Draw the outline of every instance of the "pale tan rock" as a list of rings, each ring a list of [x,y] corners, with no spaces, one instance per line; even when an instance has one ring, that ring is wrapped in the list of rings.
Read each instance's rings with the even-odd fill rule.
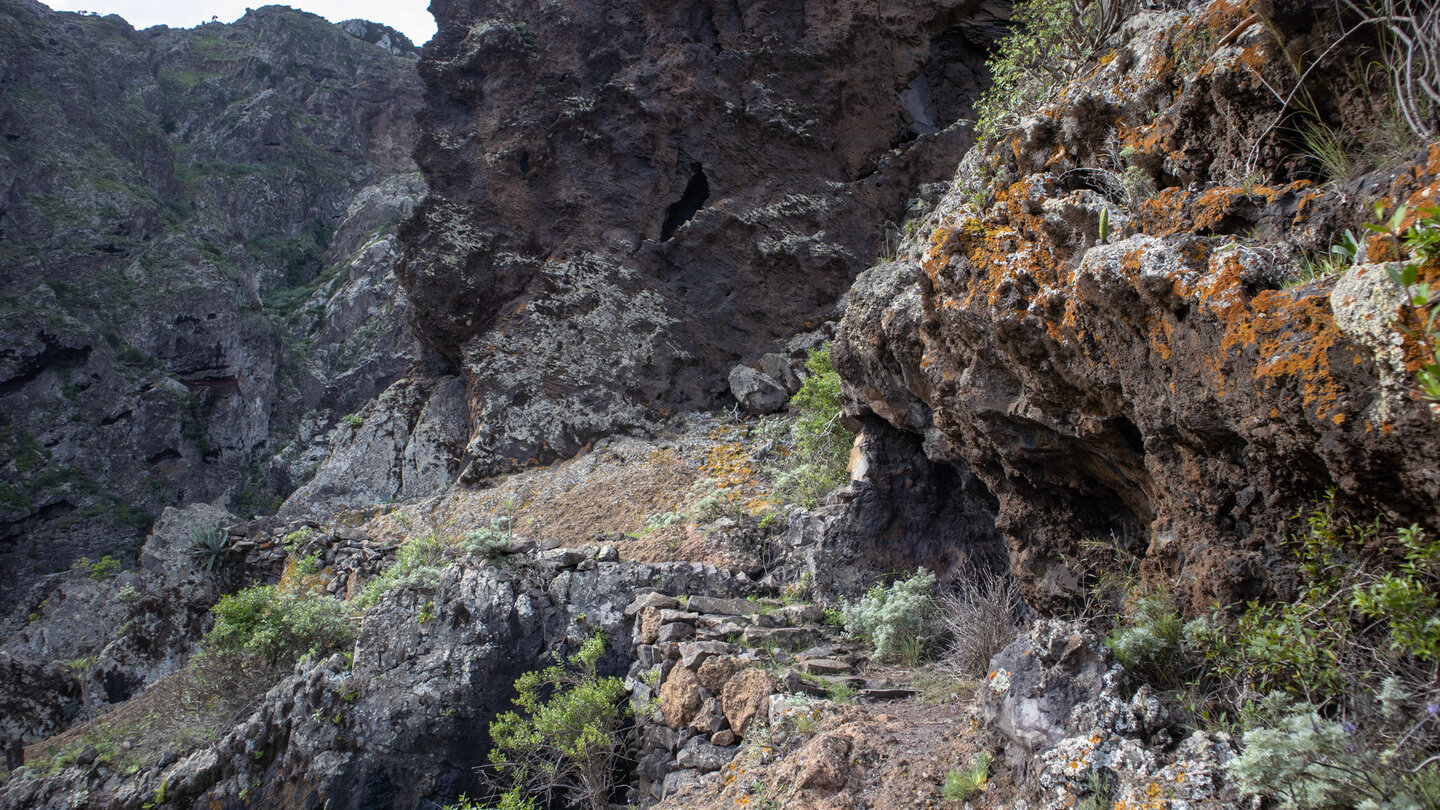
[[[752,668],[741,671],[730,678],[724,687],[722,697],[723,710],[732,729],[743,738],[758,714],[761,726],[767,721],[768,701],[776,686],[773,677],[764,671]]]
[[[660,707],[666,723],[670,728],[678,730],[684,728],[694,720],[704,704],[705,694],[695,673],[683,667],[675,666],[662,685],[660,691]]]

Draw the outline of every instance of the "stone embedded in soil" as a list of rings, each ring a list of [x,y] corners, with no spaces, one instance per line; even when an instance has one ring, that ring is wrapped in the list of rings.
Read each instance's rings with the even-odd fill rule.
[[[733,747],[722,747],[706,741],[702,738],[697,737],[685,745],[677,755],[677,763],[682,768],[692,768],[702,773],[708,773],[716,771],[728,764],[737,752]]]
[[[757,646],[779,646],[788,649],[793,649],[813,645],[823,634],[818,628],[808,627],[783,627],[767,628],[752,626],[743,631],[742,638],[745,643]]]
[[[819,658],[821,659],[808,659],[800,661],[797,665],[803,673],[815,675],[836,675],[853,673],[854,667],[839,660]]]
[[[880,688],[865,688],[858,691],[856,697],[860,702],[878,702],[908,699],[918,694],[916,690],[903,688],[888,687]]]
[[[695,634],[695,629],[693,625],[687,622],[672,622],[661,625],[656,636],[656,644],[663,644],[669,642],[681,642],[693,638]]]
[[[742,599],[734,599],[710,596],[694,595],[689,598],[686,607],[690,610],[705,614],[715,614],[733,616],[747,616],[757,613],[764,607],[766,603]]]
[[[727,655],[731,650],[731,645],[722,642],[708,641],[680,643],[681,657],[681,665],[692,670],[702,669],[705,662],[713,656]]]

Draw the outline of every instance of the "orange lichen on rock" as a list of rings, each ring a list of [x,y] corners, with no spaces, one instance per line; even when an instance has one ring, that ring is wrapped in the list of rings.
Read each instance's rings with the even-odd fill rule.
[[[1336,327],[1327,295],[1294,296],[1291,292],[1269,290],[1261,293],[1241,308],[1228,307],[1218,313],[1227,327],[1220,347],[1226,355],[1239,361],[1236,365],[1254,364],[1253,374],[1277,387],[1295,384],[1308,412],[1317,420],[1332,419],[1339,412],[1342,398],[1347,392],[1331,372],[1333,362],[1352,364],[1357,353]]]
[[[980,295],[992,307],[998,307],[1005,292],[1017,283],[1030,283],[1043,290],[1059,285],[1062,269],[1049,240],[1044,234],[1042,216],[1031,212],[1032,208],[1038,211],[1043,200],[1030,197],[1030,185],[1021,181],[998,192],[993,209],[1003,205],[1007,215],[1005,224],[992,224],[971,219],[955,233],[956,245],[969,261],[973,272],[968,289],[964,291],[964,305],[971,306]]]
[[[1207,5],[1195,19],[1195,23],[1213,37],[1217,38],[1228,33],[1237,25],[1255,12],[1255,0],[1218,0]]]

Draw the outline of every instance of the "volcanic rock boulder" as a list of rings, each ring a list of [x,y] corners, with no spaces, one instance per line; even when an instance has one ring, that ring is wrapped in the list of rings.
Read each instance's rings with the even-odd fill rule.
[[[721,3],[708,0],[568,2],[538,6],[441,0],[431,7],[440,27],[420,64],[427,95],[417,156],[432,193],[401,230],[408,249],[402,275],[423,340],[462,370],[477,427],[469,446],[472,478],[574,452],[596,434],[646,425],[674,408],[710,403],[726,389],[726,372],[738,362],[753,362],[783,339],[823,320],[859,270],[883,249],[885,220],[899,221],[920,184],[946,178],[971,136],[964,120],[985,79],[982,56],[1009,4],[959,0]]]

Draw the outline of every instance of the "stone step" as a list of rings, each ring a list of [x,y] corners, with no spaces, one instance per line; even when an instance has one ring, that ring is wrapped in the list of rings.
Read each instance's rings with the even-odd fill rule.
[[[761,600],[755,601],[744,599],[714,597],[699,595],[691,595],[686,605],[686,609],[697,613],[716,614],[735,616],[748,616],[768,610],[777,606],[773,601]]]
[[[752,626],[745,629],[741,637],[745,643],[757,646],[776,646],[788,650],[801,649],[815,645],[823,636],[823,631],[817,627],[785,627],[767,628]]]

